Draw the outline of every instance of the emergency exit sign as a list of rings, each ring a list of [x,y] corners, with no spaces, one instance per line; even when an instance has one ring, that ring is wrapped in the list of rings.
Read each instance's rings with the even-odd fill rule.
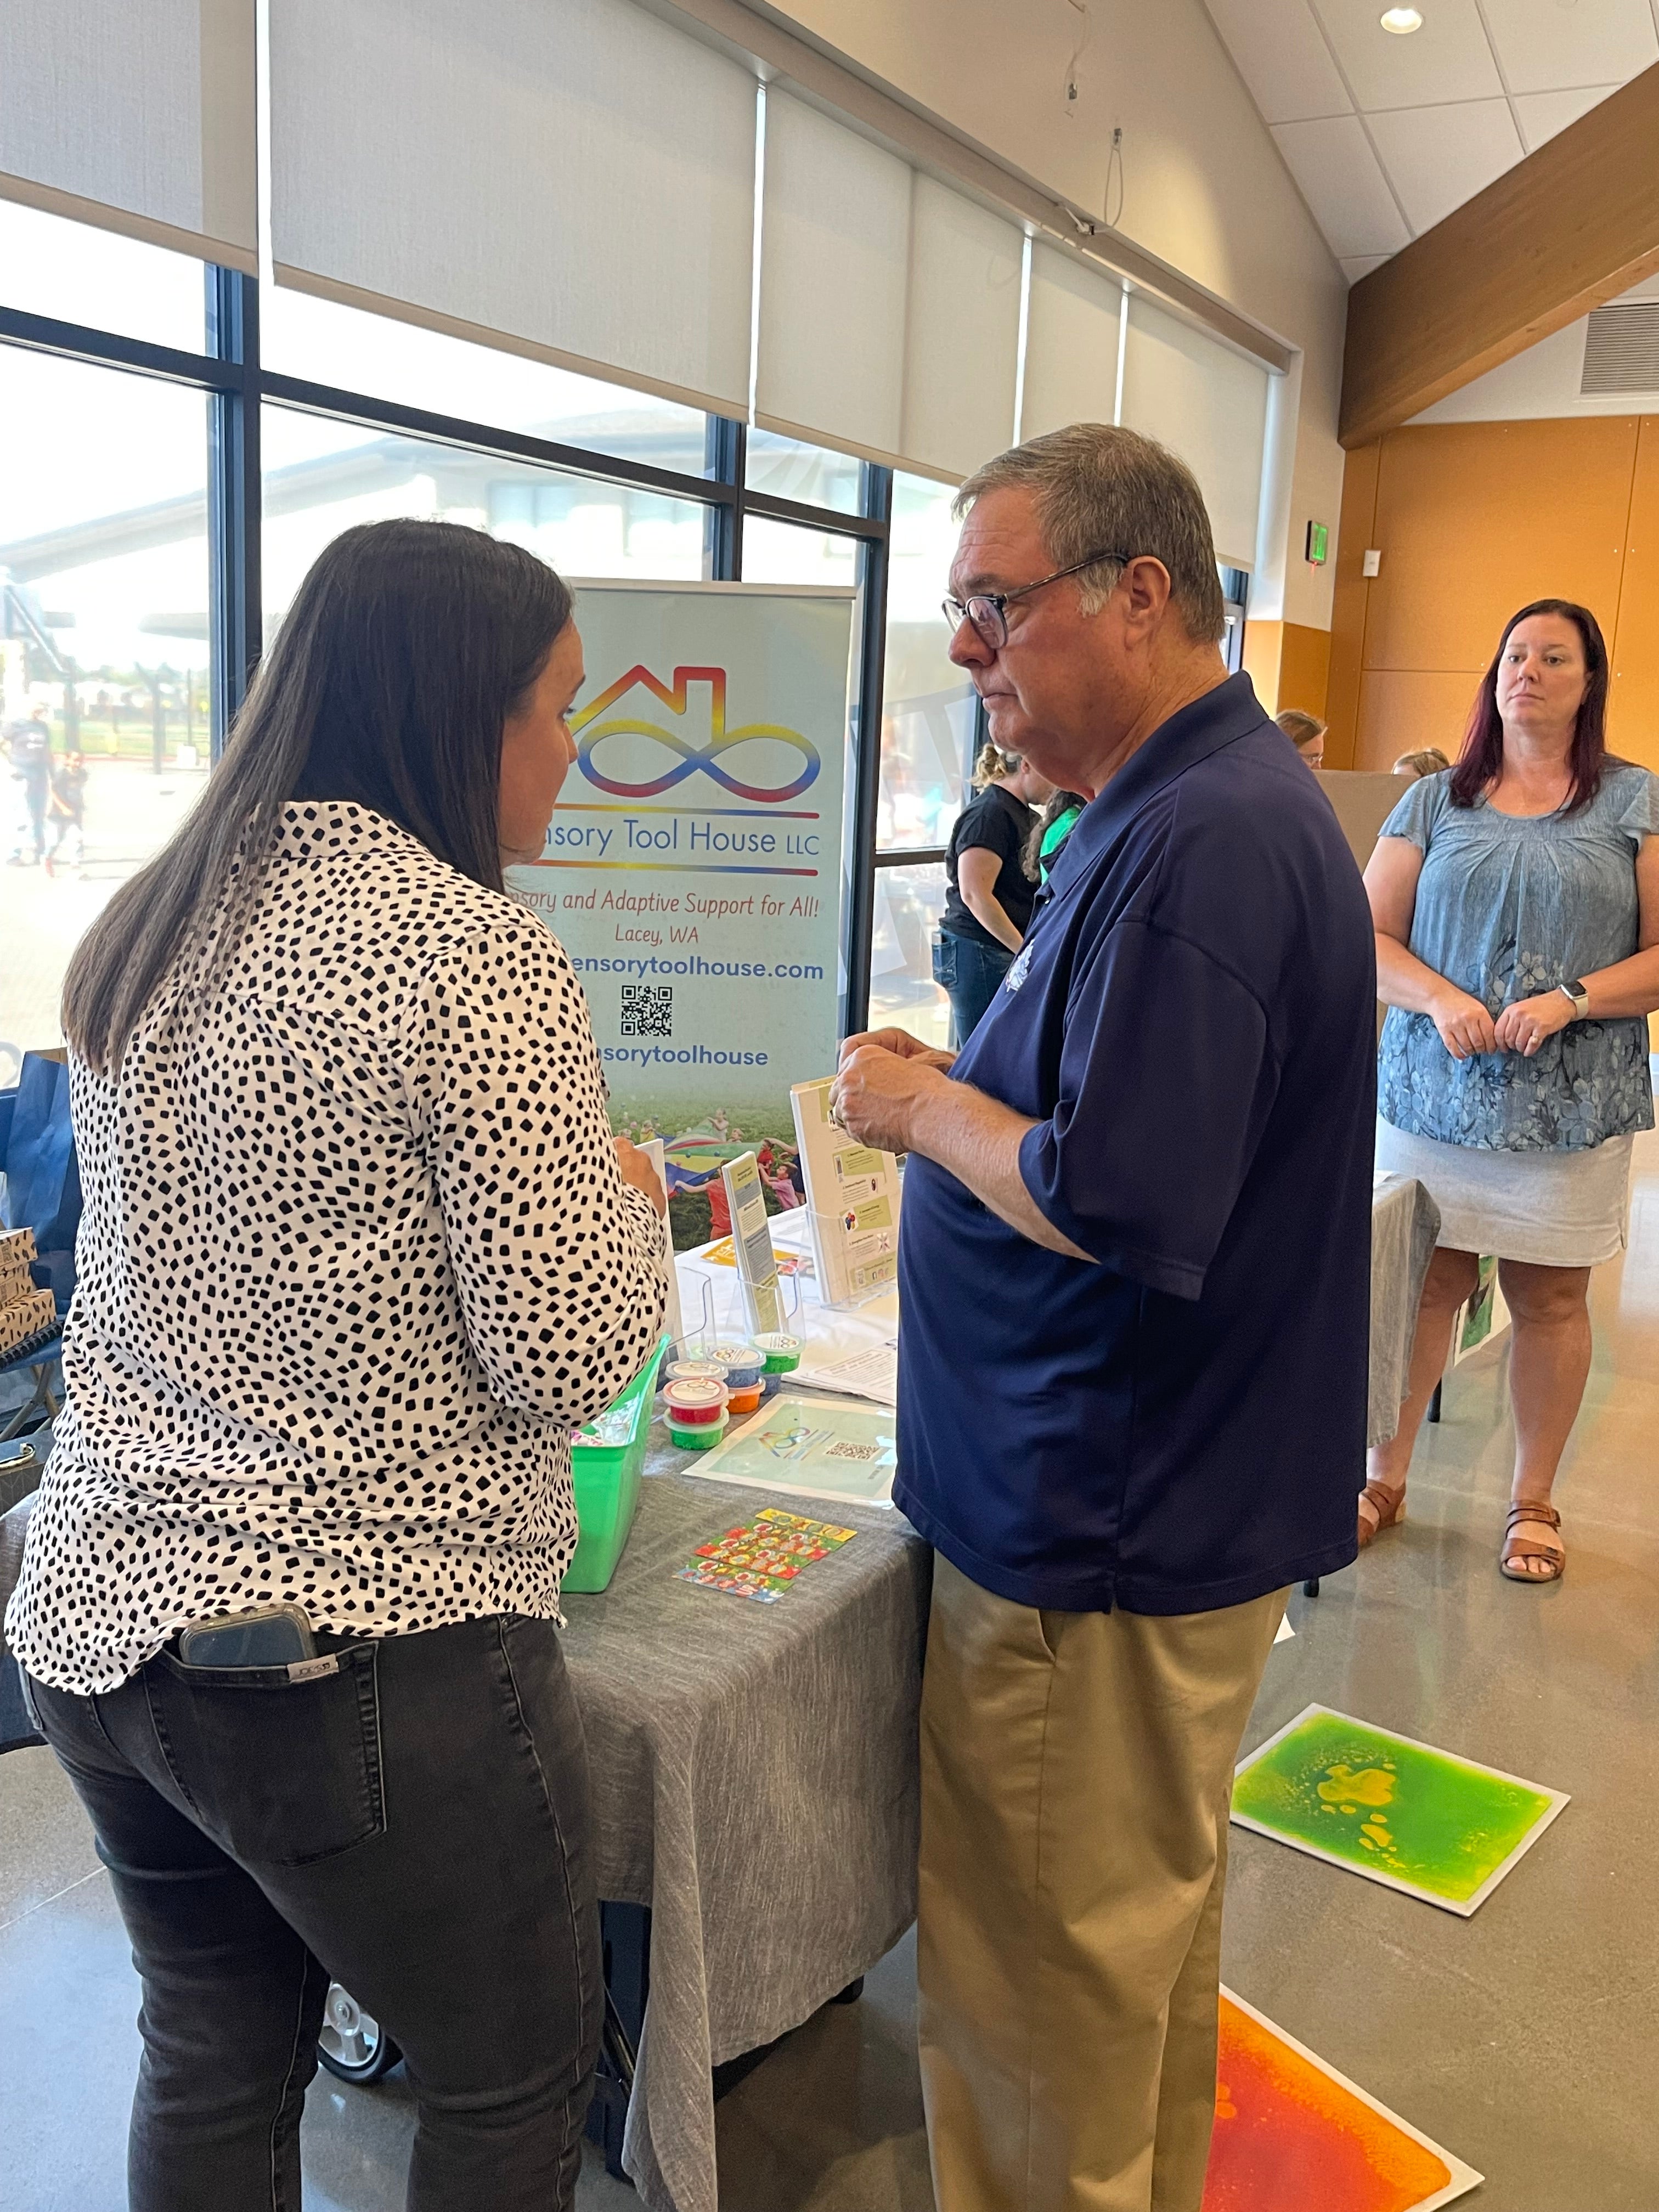
[[[1310,520],[1307,525],[1305,557],[1309,564],[1317,566],[1325,565],[1328,555],[1328,526]]]

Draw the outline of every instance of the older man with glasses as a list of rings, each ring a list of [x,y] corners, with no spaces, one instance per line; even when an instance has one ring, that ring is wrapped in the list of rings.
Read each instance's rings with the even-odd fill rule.
[[[1082,424],[1006,453],[966,483],[947,614],[997,743],[1089,800],[1039,900],[1024,946],[966,1050],[953,1059],[890,1029],[848,1041],[832,1100],[849,1130],[909,1155],[902,1220],[899,1504],[937,1549],[922,1716],[923,1810],[919,1928],[921,2059],[936,2192],[944,2212],[1199,2212],[1214,2107],[1220,1924],[1232,1766],[1290,1583],[1350,1562],[1364,1460],[1375,1052],[1373,937],[1359,877],[1327,800],[1219,651],[1224,604],[1199,487],[1176,457],[1128,430]]]

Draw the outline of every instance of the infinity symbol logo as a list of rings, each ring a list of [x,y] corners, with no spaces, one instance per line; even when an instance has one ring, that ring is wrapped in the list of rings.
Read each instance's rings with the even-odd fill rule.
[[[720,668],[676,667],[672,688],[665,686],[643,666],[636,665],[572,720],[572,729],[580,734],[578,762],[591,783],[617,796],[641,801],[670,789],[700,769],[731,794],[757,803],[783,804],[804,793],[821,771],[818,750],[800,733],[781,726],[757,723],[727,730],[725,720],[726,672]],[[637,683],[678,715],[686,713],[688,684],[693,681],[706,681],[712,688],[710,742],[700,750],[660,723],[628,716],[598,720],[609,707]],[[802,772],[786,787],[767,790],[738,780],[720,765],[720,757],[738,744],[763,738],[789,745],[802,759]],[[679,757],[661,776],[642,783],[626,783],[605,775],[596,764],[595,753],[605,738],[627,735],[651,737]]]

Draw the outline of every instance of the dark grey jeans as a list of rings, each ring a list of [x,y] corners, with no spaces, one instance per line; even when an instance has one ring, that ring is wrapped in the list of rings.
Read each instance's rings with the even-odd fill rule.
[[[561,2212],[572,2203],[604,2003],[583,1735],[554,1626],[543,1621],[494,1617],[371,1642],[319,1634],[319,1649],[338,1655],[337,1674],[295,1686],[272,1671],[188,1670],[164,1652],[113,1692],[86,1698],[27,1684],[42,1729],[88,1811],[128,1929],[143,1986],[143,2051],[128,2151],[131,2212],[299,2212],[299,2124],[330,1976],[338,1978],[403,2047],[419,2109],[406,2197],[410,2212]]]

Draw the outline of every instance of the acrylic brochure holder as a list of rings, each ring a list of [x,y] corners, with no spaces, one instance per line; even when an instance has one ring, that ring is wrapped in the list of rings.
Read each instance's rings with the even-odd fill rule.
[[[720,1171],[730,1212],[734,1255],[742,1291],[746,1328],[750,1335],[781,1331],[784,1318],[779,1275],[757,1156],[747,1151],[724,1164]]]
[[[805,1188],[805,1204],[820,1300],[828,1307],[846,1308],[893,1293],[896,1286],[901,1182],[895,1155],[864,1145],[830,1118],[830,1078],[792,1087],[791,1100]]]

